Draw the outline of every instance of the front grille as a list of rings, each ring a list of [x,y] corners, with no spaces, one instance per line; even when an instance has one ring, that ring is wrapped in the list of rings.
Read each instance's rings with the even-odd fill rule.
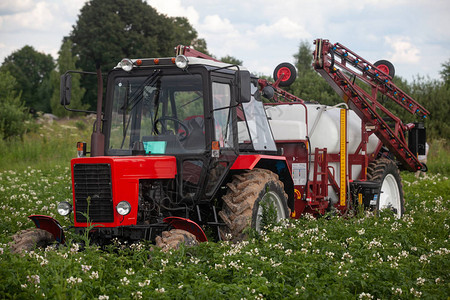
[[[74,178],[74,185],[76,216],[76,222],[114,222],[114,212],[112,194],[111,169],[110,164],[75,164],[73,168]],[[89,220],[85,217],[89,215]]]

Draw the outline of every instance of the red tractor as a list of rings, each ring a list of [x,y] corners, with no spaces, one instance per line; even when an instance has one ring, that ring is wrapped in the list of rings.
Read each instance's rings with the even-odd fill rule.
[[[204,230],[208,228],[208,238],[214,240],[230,239],[239,240],[244,238],[249,227],[258,231],[268,223],[291,217],[298,218],[303,214],[322,215],[329,211],[342,215],[350,213],[360,206],[370,209],[391,209],[399,218],[403,212],[403,194],[398,164],[412,171],[426,168],[416,159],[425,147],[423,126],[416,124],[405,125],[376,100],[377,93],[382,93],[414,113],[427,117],[428,112],[391,82],[391,64],[372,65],[341,45],[317,39],[313,65],[346,101],[343,105],[331,107],[307,102],[281,89],[295,80],[295,68],[289,64],[281,64],[274,72],[275,84],[258,78],[242,67],[219,62],[188,47],[178,46],[176,58],[124,59],[108,74],[106,99],[102,113],[102,73],[97,73],[99,84],[97,118],[92,137],[90,157],[86,157],[86,143],[78,143],[78,157],[71,160],[73,203],[61,202],[58,207],[60,215],[74,214],[74,229],[78,234],[89,230],[90,240],[101,245],[115,238],[131,241],[150,240],[162,247],[176,247],[182,243],[189,245],[208,240]],[[25,249],[28,240],[39,242],[54,240],[64,244],[64,232],[57,221],[48,216],[30,215],[37,228],[15,236],[15,249]],[[70,105],[70,71],[61,77],[61,104]],[[369,88],[359,88],[357,82],[364,82]],[[410,130],[409,143],[405,143],[405,133]]]

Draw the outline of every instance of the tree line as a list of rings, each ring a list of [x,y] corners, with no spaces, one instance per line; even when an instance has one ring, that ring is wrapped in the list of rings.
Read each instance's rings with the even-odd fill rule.
[[[52,113],[60,117],[70,116],[74,113],[66,111],[59,103],[59,77],[68,70],[94,71],[98,69],[107,74],[123,57],[161,57],[174,56],[174,46],[179,44],[190,45],[202,52],[214,56],[208,51],[206,41],[198,37],[197,32],[185,17],[169,17],[159,13],[152,7],[141,0],[91,0],[86,3],[81,10],[77,21],[69,35],[64,37],[55,62],[50,54],[40,53],[30,46],[26,46],[14,52],[6,58],[0,68],[0,138],[7,139],[22,135],[25,131],[24,125],[31,116],[27,113],[43,112]],[[450,136],[450,126],[446,119],[449,112],[450,98],[450,60],[442,66],[442,80],[432,80],[428,78],[416,77],[411,84],[399,77],[394,79],[396,84],[428,109],[432,114],[431,119],[427,121],[429,136],[433,138]],[[302,41],[294,56],[298,77],[288,91],[308,101],[316,101],[323,104],[335,104],[342,101],[334,91],[312,68],[312,50],[309,42]],[[96,110],[96,78],[73,74],[71,108]],[[229,55],[219,59],[226,62],[242,65],[242,61]],[[412,117],[405,114],[396,107],[392,107],[402,119],[408,120]]]

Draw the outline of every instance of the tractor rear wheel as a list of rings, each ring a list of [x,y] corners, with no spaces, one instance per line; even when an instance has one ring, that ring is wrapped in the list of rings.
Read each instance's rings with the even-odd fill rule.
[[[155,241],[157,246],[161,248],[164,252],[168,251],[172,249],[177,249],[183,244],[189,247],[194,246],[198,244],[196,237],[191,233],[187,231],[180,229],[173,229],[169,231],[163,231],[161,235],[156,237]]]
[[[45,247],[53,243],[56,240],[52,234],[45,230],[37,228],[31,228],[29,229],[23,230],[19,232],[12,236],[13,241],[9,243],[11,251],[14,253],[19,253],[23,251],[23,250],[27,251],[31,251],[36,247]]]
[[[384,209],[388,209],[392,210],[397,218],[401,218],[404,212],[404,201],[402,183],[398,168],[392,160],[385,158],[381,158],[372,162],[369,166],[367,172],[367,180],[368,180],[380,183],[380,191],[377,200],[377,211]]]
[[[219,213],[219,215],[225,223],[226,227],[221,229],[222,239],[236,241],[243,240],[246,236],[246,229],[251,227],[258,232],[262,230],[264,226],[285,219],[289,217],[289,212],[287,202],[288,197],[284,190],[284,184],[279,180],[278,175],[268,170],[262,169],[254,169],[238,175],[234,175],[233,181],[227,185],[229,189],[227,193],[223,198],[223,208]]]

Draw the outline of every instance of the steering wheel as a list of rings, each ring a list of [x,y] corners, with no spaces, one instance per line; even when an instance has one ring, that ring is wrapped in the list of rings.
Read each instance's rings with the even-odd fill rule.
[[[169,121],[173,121],[174,123],[178,123],[182,128],[185,131],[177,134],[179,141],[181,141],[181,142],[185,140],[189,134],[189,130],[186,124],[185,124],[177,118],[171,117],[165,116],[167,117],[162,117],[157,119],[154,124],[155,128],[155,131],[159,134],[158,130],[156,129],[156,125],[158,122],[161,123],[162,129],[162,133],[164,133],[168,132],[166,122]]]

